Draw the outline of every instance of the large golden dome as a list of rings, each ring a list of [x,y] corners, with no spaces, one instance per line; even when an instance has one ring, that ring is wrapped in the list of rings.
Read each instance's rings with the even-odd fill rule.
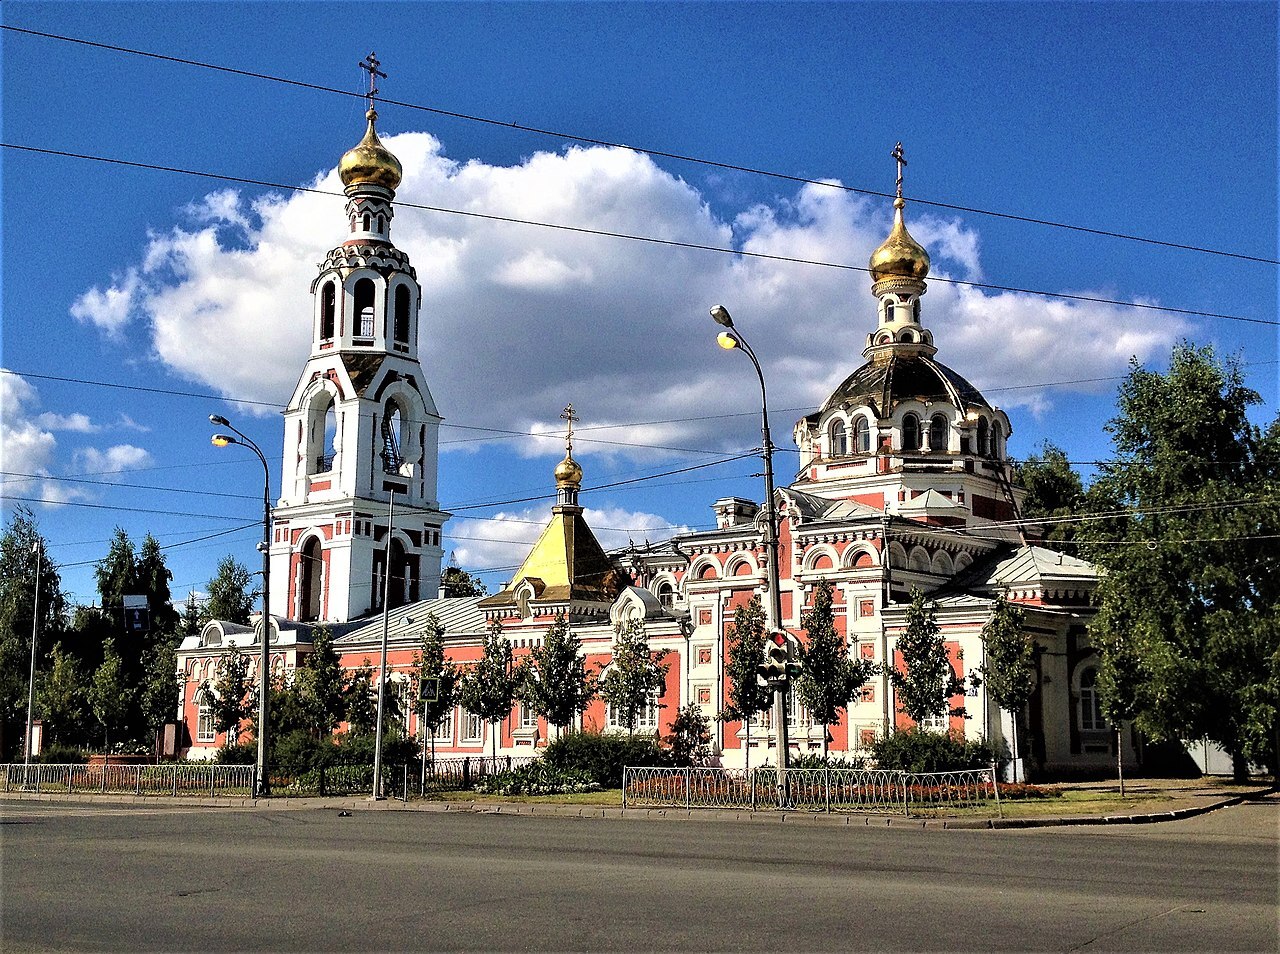
[[[377,113],[371,108],[367,113],[368,126],[364,138],[341,158],[338,169],[341,180],[346,187],[356,184],[372,184],[394,190],[402,180],[403,172],[402,166],[397,157],[384,147],[378,138],[375,128]]]
[[[930,263],[929,254],[912,237],[907,230],[903,215],[904,201],[900,196],[894,201],[895,221],[890,234],[886,240],[871,256],[869,266],[873,281],[894,277],[903,277],[923,280],[928,275]]]
[[[565,458],[555,468],[554,474],[558,488],[569,487],[576,488],[580,486],[583,475],[583,468],[567,453]]]

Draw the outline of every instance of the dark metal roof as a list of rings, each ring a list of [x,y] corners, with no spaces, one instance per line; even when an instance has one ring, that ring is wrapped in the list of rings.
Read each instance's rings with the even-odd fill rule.
[[[951,369],[922,354],[908,354],[880,356],[857,369],[834,391],[821,408],[819,415],[842,405],[872,407],[880,417],[889,416],[896,405],[908,400],[947,402],[961,409],[978,408],[991,409],[991,405],[973,385]]]

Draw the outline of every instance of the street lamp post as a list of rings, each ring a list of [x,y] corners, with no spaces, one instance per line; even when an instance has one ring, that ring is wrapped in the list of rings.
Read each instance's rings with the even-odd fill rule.
[[[382,623],[376,721],[373,784],[373,800],[380,800],[384,798],[382,786],[382,749],[387,671],[388,636],[390,603],[389,604],[392,550],[391,544],[394,530],[394,487],[391,487],[388,508],[388,520],[384,564],[384,573],[382,603]]]
[[[42,543],[38,538],[32,547],[37,557],[35,576],[31,656],[27,708],[26,732],[24,748],[24,787],[29,784],[29,773],[33,744],[33,733],[34,689],[39,628],[39,612],[40,578],[42,566]]]
[[[713,320],[726,329],[717,336],[717,343],[726,350],[740,350],[748,356],[756,371],[760,383],[762,414],[762,455],[764,463],[766,543],[767,563],[769,626],[772,631],[783,629],[779,580],[778,531],[774,495],[774,482],[772,464],[773,445],[770,436],[766,384],[759,360],[723,305],[716,305],[709,311]],[[777,792],[780,808],[786,803],[786,771],[789,755],[789,737],[787,719],[787,699],[788,681],[784,680],[776,691],[774,713],[778,743]]]
[[[210,424],[230,429],[236,436],[218,433],[212,437],[212,443],[219,447],[235,444],[247,447],[257,455],[264,469],[263,514],[263,539],[259,547],[262,553],[262,632],[259,663],[259,697],[257,775],[257,797],[268,797],[270,793],[267,759],[270,660],[269,655],[270,621],[270,540],[271,520],[269,466],[263,453],[256,443],[232,425],[226,418],[219,415],[209,415]]]

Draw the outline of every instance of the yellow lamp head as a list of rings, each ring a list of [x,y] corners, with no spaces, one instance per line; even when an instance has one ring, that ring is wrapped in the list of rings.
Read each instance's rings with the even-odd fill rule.
[[[222,434],[214,434],[211,439],[211,443],[215,446],[220,447],[224,447],[238,442],[233,437]]]
[[[720,347],[726,350],[732,350],[738,348],[740,343],[736,335],[728,331],[719,333],[717,337],[717,342]]]

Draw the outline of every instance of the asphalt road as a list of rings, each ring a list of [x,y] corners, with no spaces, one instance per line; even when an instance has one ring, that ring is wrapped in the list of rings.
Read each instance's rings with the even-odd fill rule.
[[[1271,800],[1159,825],[990,831],[849,828],[768,822],[551,818],[377,811],[202,810],[39,802],[0,802],[2,849],[0,945],[6,952],[37,949],[216,951],[531,950],[1280,951],[1277,922],[1280,802]]]

